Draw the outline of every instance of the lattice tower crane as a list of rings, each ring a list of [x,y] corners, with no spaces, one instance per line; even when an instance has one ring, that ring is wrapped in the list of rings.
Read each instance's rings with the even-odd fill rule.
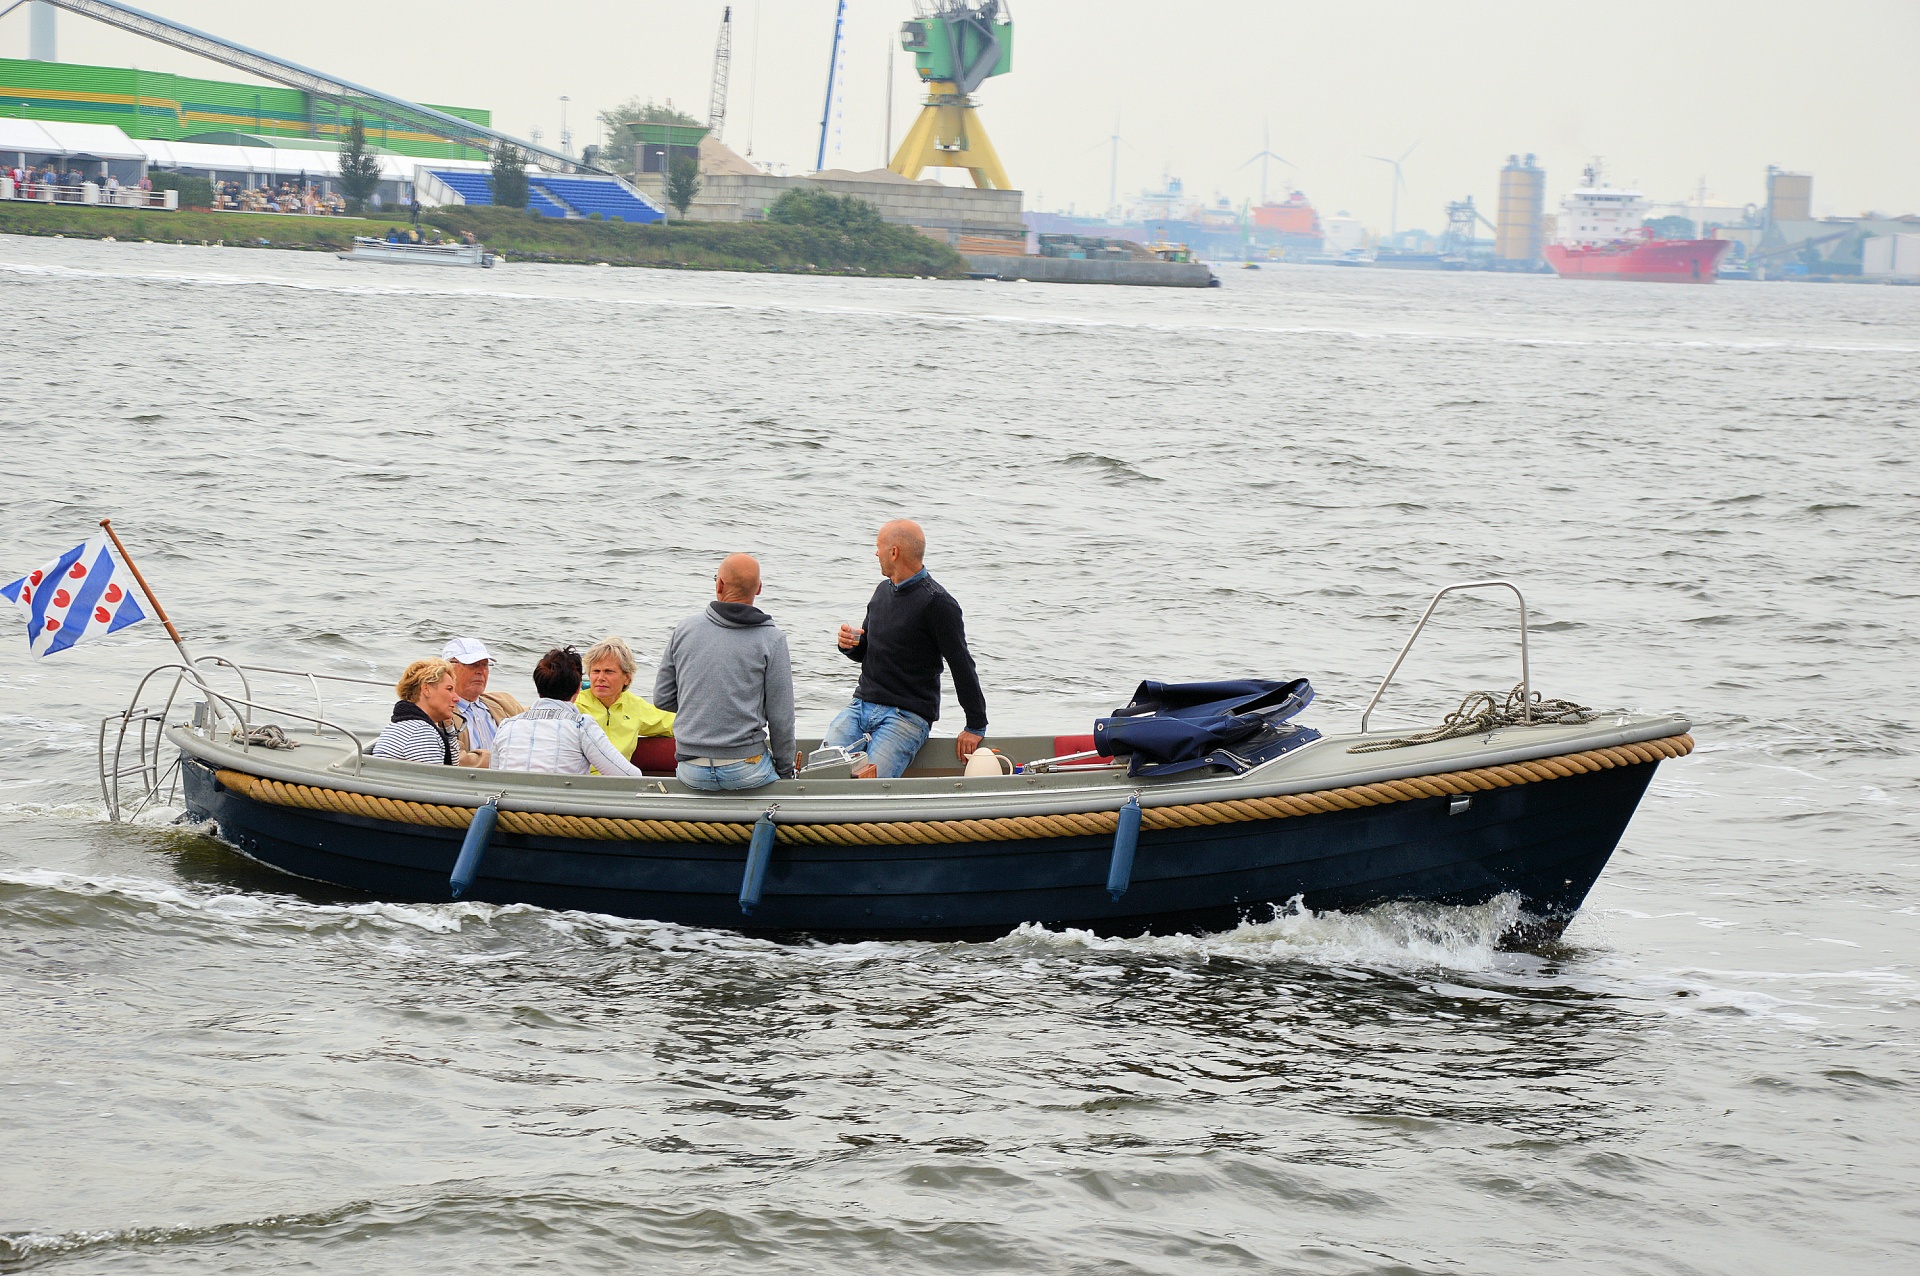
[[[723,11],[723,18],[717,40],[710,99],[708,133],[717,141],[721,140],[725,121],[731,53],[731,10],[729,5]]]

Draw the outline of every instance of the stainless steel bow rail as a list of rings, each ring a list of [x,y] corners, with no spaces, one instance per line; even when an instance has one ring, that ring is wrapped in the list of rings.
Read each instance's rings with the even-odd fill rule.
[[[1360,719],[1360,732],[1366,733],[1370,715],[1409,653],[1444,596],[1457,591],[1496,588],[1511,590],[1518,602],[1523,723],[1530,723],[1532,718],[1528,642],[1528,619],[1527,606],[1521,591],[1513,582],[1501,578],[1449,584],[1436,592],[1393,664],[1370,699]]]
[[[254,712],[312,725],[315,739],[330,739],[329,730],[350,739],[356,748],[353,770],[357,774],[368,747],[357,732],[327,717],[320,683],[326,681],[390,689],[390,683],[362,677],[239,663],[215,654],[156,666],[141,679],[126,710],[102,718],[97,738],[97,756],[101,789],[111,822],[129,820],[163,797],[170,806],[177,790],[180,759],[176,751],[170,760],[165,756],[165,731],[183,690],[205,697],[194,705],[193,726],[212,732],[225,725],[247,750]],[[248,673],[306,679],[317,701],[312,714],[255,699]],[[235,675],[243,693],[237,695],[217,689],[209,680],[209,671],[223,669]],[[150,684],[170,674],[173,678],[158,708],[144,704]]]

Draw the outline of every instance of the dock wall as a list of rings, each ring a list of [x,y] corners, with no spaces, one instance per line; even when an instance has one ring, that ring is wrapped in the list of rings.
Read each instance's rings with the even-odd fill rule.
[[[1214,277],[1211,268],[1204,263],[1180,263],[1156,261],[1101,260],[1029,256],[1013,257],[968,254],[965,258],[971,271],[996,274],[1003,279],[1021,279],[1040,282],[1203,288],[1211,286]]]

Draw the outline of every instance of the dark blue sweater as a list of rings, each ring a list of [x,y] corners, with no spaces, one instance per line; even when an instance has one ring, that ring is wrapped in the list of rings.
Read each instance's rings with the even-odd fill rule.
[[[862,639],[844,654],[863,665],[855,696],[870,703],[901,708],[934,722],[939,717],[942,659],[951,672],[969,733],[984,734],[987,723],[985,698],[966,642],[961,606],[930,575],[922,575],[898,588],[889,580],[882,580],[868,604]]]

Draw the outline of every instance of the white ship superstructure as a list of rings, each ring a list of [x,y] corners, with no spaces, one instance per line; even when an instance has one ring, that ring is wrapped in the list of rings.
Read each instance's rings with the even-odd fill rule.
[[[1558,243],[1570,247],[1590,247],[1640,237],[1643,223],[1650,203],[1641,192],[1602,185],[1597,168],[1590,167],[1585,170],[1586,184],[1565,196],[1561,202],[1562,214],[1559,220]]]

